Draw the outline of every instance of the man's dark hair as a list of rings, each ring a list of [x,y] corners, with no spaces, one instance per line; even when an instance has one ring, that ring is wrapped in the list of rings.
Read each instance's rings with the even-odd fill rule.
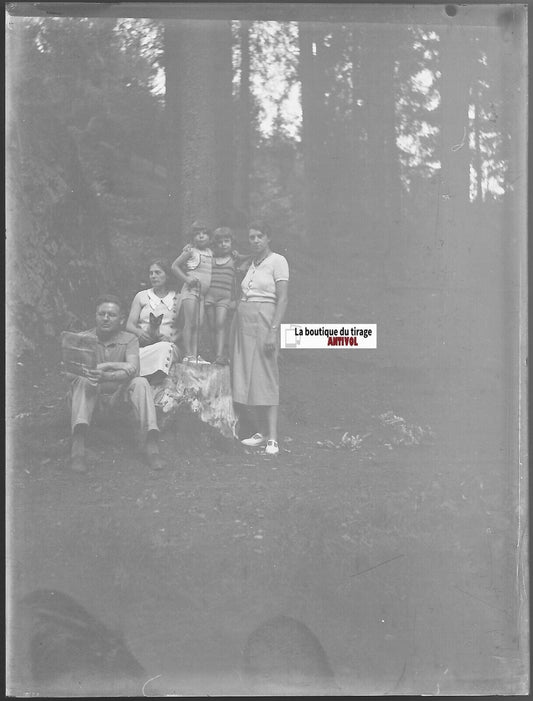
[[[121,313],[124,313],[124,307],[123,303],[119,297],[115,295],[109,294],[105,294],[98,297],[96,301],[96,310],[103,304],[107,303],[111,303],[117,305]]]

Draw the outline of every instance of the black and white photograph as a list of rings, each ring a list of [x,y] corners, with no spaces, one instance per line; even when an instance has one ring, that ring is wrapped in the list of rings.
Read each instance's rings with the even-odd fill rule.
[[[6,695],[20,697],[528,695],[529,691],[527,301],[528,6],[524,4],[125,2],[15,2],[6,5]]]

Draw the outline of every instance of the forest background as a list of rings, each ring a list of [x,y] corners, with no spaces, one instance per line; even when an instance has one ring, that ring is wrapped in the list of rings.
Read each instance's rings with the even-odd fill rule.
[[[246,247],[246,222],[265,216],[274,227],[276,247],[315,278],[349,268],[355,315],[382,322],[381,348],[392,350],[400,337],[409,338],[406,362],[426,362],[445,346],[443,363],[468,362],[467,352],[489,322],[482,308],[475,320],[452,313],[454,305],[468,310],[478,294],[497,293],[515,277],[517,261],[506,242],[516,242],[516,227],[524,220],[520,213],[521,178],[519,160],[525,135],[520,130],[520,79],[524,66],[515,58],[523,40],[512,7],[488,14],[472,6],[458,17],[436,9],[423,18],[419,8],[344,7],[333,21],[289,21],[78,17],[10,18],[8,24],[8,229],[17,233],[8,238],[9,319],[14,349],[31,348],[65,328],[89,323],[96,293],[109,288],[130,299],[139,287],[147,260],[155,253],[175,258],[195,217],[234,228],[240,248]],[[288,321],[330,322],[333,311],[320,306],[320,290],[307,288],[296,294],[304,306],[289,310]],[[503,315],[491,323],[509,338],[510,308],[494,299]],[[442,322],[429,333],[426,324],[438,315]],[[394,348],[394,362],[401,362],[402,349]],[[494,264],[511,256],[508,267]]]

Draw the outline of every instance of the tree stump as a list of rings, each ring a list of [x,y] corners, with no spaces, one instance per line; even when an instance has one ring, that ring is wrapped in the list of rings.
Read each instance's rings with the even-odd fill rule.
[[[162,398],[155,397],[156,404],[162,407],[162,411],[167,414],[181,406],[185,405],[203,421],[216,429],[224,436],[228,438],[236,438],[236,424],[237,420],[234,412],[231,389],[230,367],[214,365],[188,364],[174,364],[164,388]]]

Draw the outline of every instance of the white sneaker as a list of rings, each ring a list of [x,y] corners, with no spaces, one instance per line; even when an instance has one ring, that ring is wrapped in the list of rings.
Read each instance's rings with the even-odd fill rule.
[[[242,440],[241,444],[252,447],[257,447],[266,444],[266,439],[261,433],[255,433],[252,437]]]
[[[279,454],[279,447],[277,441],[273,440],[268,440],[266,446],[265,450],[265,454],[271,455],[275,455]]]
[[[212,364],[208,361],[204,359],[200,356],[199,356],[192,362],[196,362],[197,364],[204,365],[208,365]]]

